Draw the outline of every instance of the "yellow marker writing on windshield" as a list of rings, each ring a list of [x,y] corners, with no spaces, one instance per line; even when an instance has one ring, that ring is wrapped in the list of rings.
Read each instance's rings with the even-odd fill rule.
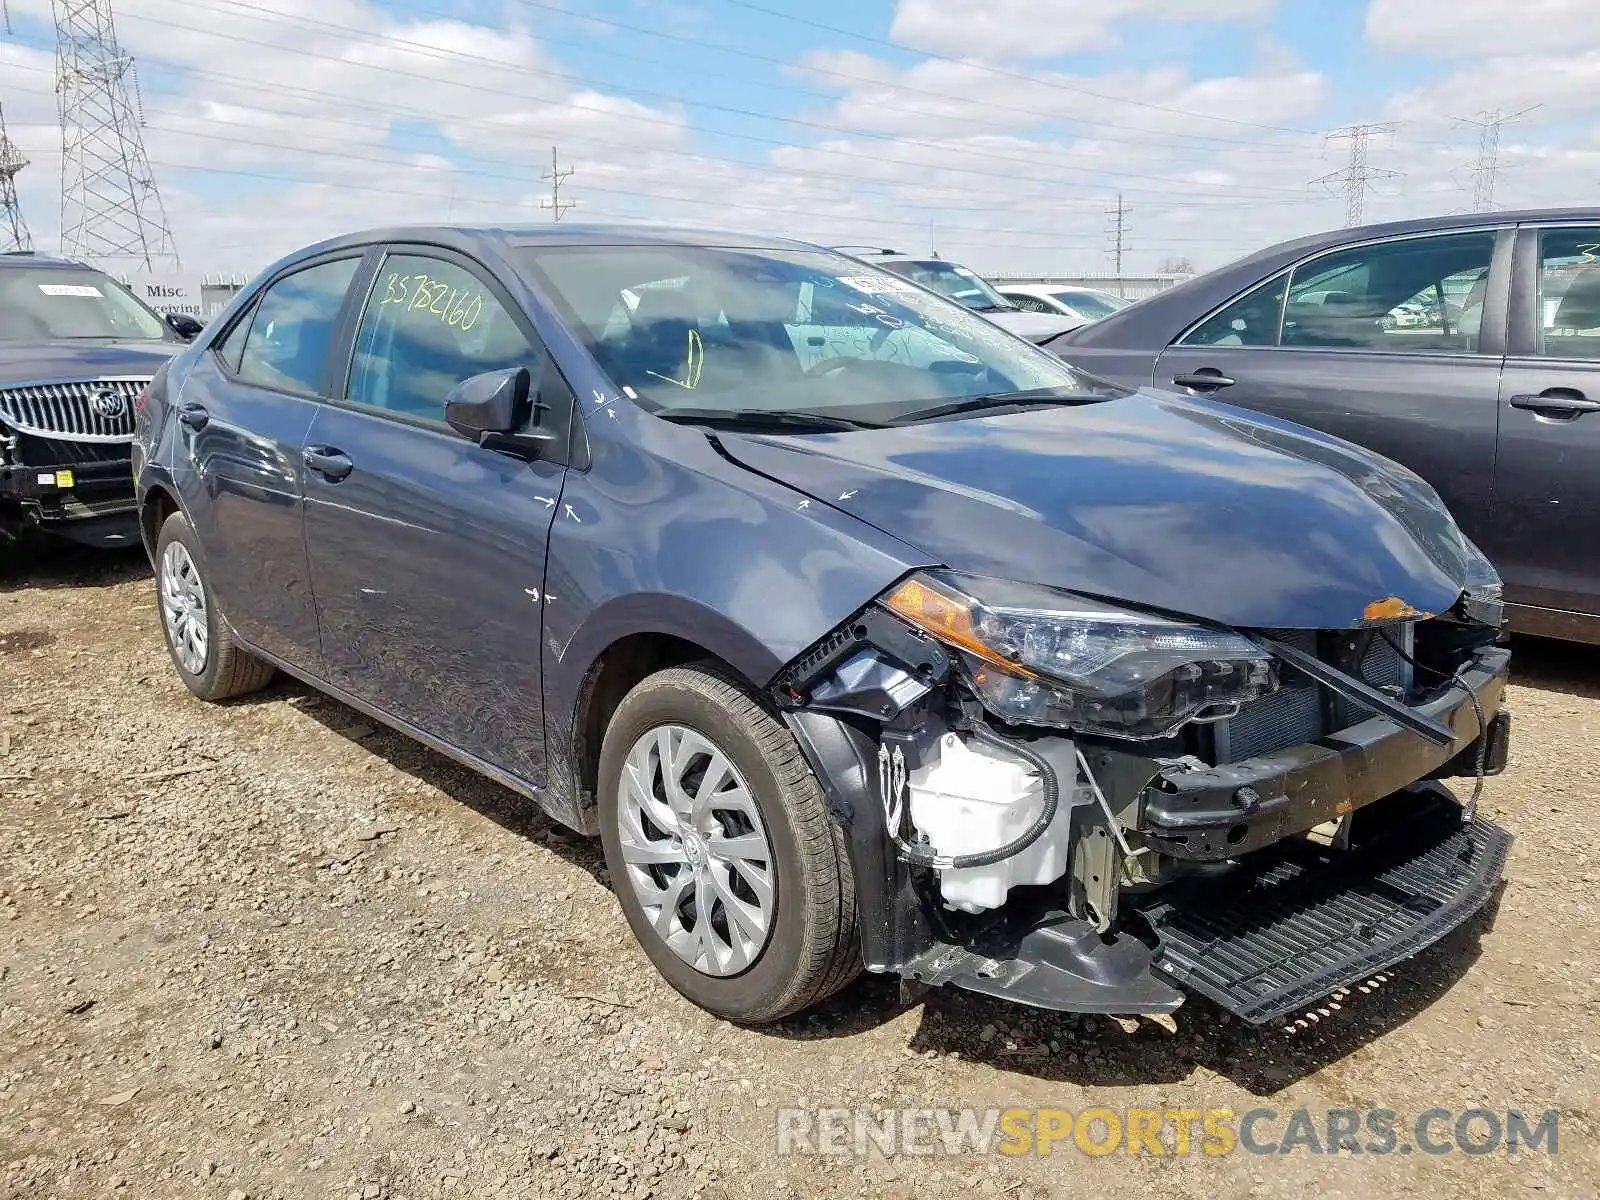
[[[690,329],[687,336],[687,355],[683,379],[677,379],[652,371],[645,371],[649,375],[680,387],[691,390],[698,387],[704,364],[704,349],[702,340],[697,330]]]

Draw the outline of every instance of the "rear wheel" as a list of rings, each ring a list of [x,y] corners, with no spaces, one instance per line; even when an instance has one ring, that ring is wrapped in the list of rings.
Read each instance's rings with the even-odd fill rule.
[[[170,657],[184,682],[195,695],[210,701],[218,701],[257,691],[273,679],[274,669],[237,645],[219,613],[204,576],[202,558],[192,529],[181,511],[169,515],[161,526],[156,549],[157,588],[163,629]]]
[[[712,665],[665,670],[639,683],[620,704],[604,737],[600,768],[600,829],[613,885],[633,932],[660,973],[689,1000],[722,1017],[752,1023],[778,1020],[824,999],[854,978],[860,969],[854,883],[840,830],[827,810],[819,788],[791,734],[746,689]]]

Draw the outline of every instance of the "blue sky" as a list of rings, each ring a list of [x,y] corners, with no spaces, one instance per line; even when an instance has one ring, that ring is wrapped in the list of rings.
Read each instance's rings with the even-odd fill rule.
[[[1279,238],[1342,222],[1344,199],[1310,181],[1341,168],[1348,147],[1322,135],[1347,122],[1394,122],[1370,147],[1373,167],[1390,172],[1365,200],[1369,220],[1465,208],[1478,130],[1453,118],[1540,106],[1504,134],[1497,199],[1506,204],[1586,202],[1600,176],[1593,135],[1600,112],[1600,50],[1592,49],[1588,0],[989,0],[750,0],[116,0],[119,38],[138,61],[147,148],[186,266],[247,271],[317,236],[394,220],[547,220],[549,145],[559,143],[578,219],[657,220],[751,228],[823,240],[937,248],[987,271],[1104,271],[1110,268],[1105,208],[1121,190],[1130,206],[1129,269],[1151,270],[1178,258],[1206,267]],[[21,179],[25,213],[44,246],[56,237],[60,169],[48,0],[10,0],[15,35],[0,38],[0,95],[13,137],[35,161]]]

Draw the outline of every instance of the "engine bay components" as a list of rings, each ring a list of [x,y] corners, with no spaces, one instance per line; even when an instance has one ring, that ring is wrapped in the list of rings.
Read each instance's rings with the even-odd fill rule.
[[[918,766],[908,773],[909,817],[913,829],[941,859],[960,860],[1015,843],[1040,819],[1045,803],[1045,781],[1029,761],[987,742],[948,731],[934,738]],[[1071,838],[1073,799],[1077,798],[1075,748],[1069,739],[1051,738],[1036,743],[1036,752],[1046,759],[1054,776],[1059,798],[1053,817],[1036,838],[1017,853],[988,865],[939,869],[939,886],[944,903],[953,909],[975,913],[1003,906],[1012,888],[1023,885],[1043,886],[1059,880],[1066,872]]]

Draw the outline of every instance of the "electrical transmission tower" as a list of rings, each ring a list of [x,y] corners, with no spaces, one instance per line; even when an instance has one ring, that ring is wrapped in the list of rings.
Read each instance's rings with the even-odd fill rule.
[[[1471,212],[1478,212],[1493,210],[1496,179],[1500,169],[1499,146],[1501,130],[1507,125],[1516,123],[1539,106],[1535,105],[1510,114],[1497,110],[1481,112],[1477,118],[1454,118],[1460,123],[1476,127],[1480,131],[1478,153],[1470,172],[1473,177]]]
[[[2,105],[0,105],[0,252],[11,250],[29,250],[32,246],[30,233],[22,215],[16,189],[15,178],[29,162],[7,135]]]
[[[140,119],[127,85],[130,74],[137,89],[133,60],[121,50],[116,38],[110,0],[51,0],[57,39],[57,86],[63,147],[61,241],[64,253],[131,270],[153,270],[162,265],[181,266],[176,246],[143,142]]]
[[[1109,252],[1114,262],[1115,273],[1120,280],[1123,273],[1123,261],[1127,238],[1131,231],[1129,220],[1133,210],[1125,203],[1123,195],[1119,192],[1114,206],[1107,207],[1107,215],[1110,220],[1107,231],[1108,236],[1112,239],[1112,244]]]
[[[561,189],[563,182],[575,175],[575,169],[570,167],[562,171],[559,165],[558,148],[552,145],[551,169],[549,173],[541,176],[541,180],[551,184],[551,195],[549,200],[541,200],[540,208],[551,212],[553,221],[560,222],[566,212],[577,206],[577,201],[562,202],[561,197]]]
[[[1373,180],[1399,178],[1401,173],[1370,167],[1368,160],[1369,141],[1375,136],[1392,134],[1397,127],[1391,123],[1350,125],[1328,135],[1327,141],[1348,140],[1350,144],[1349,162],[1345,168],[1312,181],[1313,185],[1320,184],[1335,192],[1343,192],[1346,199],[1346,227],[1362,224],[1365,197],[1372,189]]]

